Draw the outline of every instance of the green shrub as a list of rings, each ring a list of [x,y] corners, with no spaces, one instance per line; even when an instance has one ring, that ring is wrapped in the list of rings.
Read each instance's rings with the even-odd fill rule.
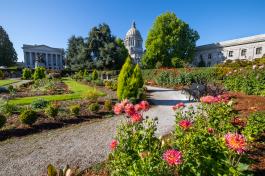
[[[8,85],[8,90],[11,94],[15,94],[17,91],[16,87],[15,89],[13,85]]]
[[[25,110],[20,114],[19,119],[23,124],[31,125],[36,122],[36,121],[38,118],[36,111],[32,110]]]
[[[31,70],[28,68],[24,68],[23,71],[22,75],[22,79],[26,79],[27,80],[32,78]]]
[[[0,129],[4,126],[7,120],[5,116],[1,114],[0,115]]]
[[[82,80],[83,78],[83,73],[81,69],[80,71],[75,73],[72,77],[73,79],[77,81],[78,80]]]
[[[110,100],[105,100],[104,103],[104,109],[108,111],[111,111],[112,109],[112,101]]]
[[[83,73],[83,77],[85,78],[85,77],[89,76],[89,75],[86,69],[85,69]]]
[[[88,92],[84,94],[84,98],[92,102],[96,102],[100,96],[101,96],[99,91],[95,88],[92,89],[94,90],[89,90]]]
[[[2,70],[0,70],[0,79],[4,79],[4,74]]]
[[[44,67],[37,67],[34,72],[33,77],[34,80],[42,79],[45,78],[46,74],[45,76],[45,71],[46,71]]]
[[[130,83],[130,79],[133,73],[133,67],[132,62],[130,56],[129,55],[127,59],[126,60],[126,61],[122,67],[122,68],[118,77],[117,95],[117,96],[119,100],[123,100],[123,99],[127,98],[124,94],[125,91]]]
[[[97,70],[93,70],[92,75],[92,80],[97,80],[98,78],[98,74]]]
[[[38,98],[38,99],[32,101],[31,106],[33,109],[42,109],[48,106],[49,103],[50,102],[42,98]]]
[[[97,86],[104,86],[104,84],[103,80],[99,79],[95,80],[93,80],[92,83]]]
[[[16,105],[12,104],[5,100],[1,99],[0,100],[0,111],[2,114],[9,115],[13,114],[14,112],[18,111],[18,107]]]
[[[59,107],[61,107],[56,103],[51,103],[45,110],[45,114],[48,116],[53,118],[57,116],[59,111]]]
[[[69,108],[71,113],[76,116],[79,115],[80,111],[80,105],[71,105],[73,106],[69,106],[71,107]]]
[[[88,108],[91,112],[95,112],[95,113],[99,111],[100,107],[101,106],[97,103],[91,103]]]

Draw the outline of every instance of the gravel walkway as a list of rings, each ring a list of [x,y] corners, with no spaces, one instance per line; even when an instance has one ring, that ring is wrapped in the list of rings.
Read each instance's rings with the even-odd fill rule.
[[[49,163],[62,167],[69,163],[73,165],[78,165],[82,168],[84,168],[105,160],[109,152],[109,144],[111,140],[115,135],[116,126],[121,122],[122,118],[116,117],[92,122],[88,122],[63,128],[62,129],[52,130],[24,137],[20,138],[12,138],[12,139],[0,142],[0,176],[39,176],[46,172],[46,168]],[[150,100],[154,105],[146,115],[153,117],[157,116],[159,120],[158,129],[158,135],[168,134],[173,128],[175,119],[173,109],[170,107],[181,101],[185,103],[187,99],[185,95],[182,95],[180,91],[176,91],[169,89],[151,87],[147,87],[151,92]]]

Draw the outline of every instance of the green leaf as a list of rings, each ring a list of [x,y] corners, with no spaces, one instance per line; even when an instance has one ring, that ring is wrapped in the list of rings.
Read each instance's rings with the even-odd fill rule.
[[[48,174],[47,172],[48,176],[57,176],[57,172],[55,167],[53,165],[49,164],[47,168],[48,172]]]

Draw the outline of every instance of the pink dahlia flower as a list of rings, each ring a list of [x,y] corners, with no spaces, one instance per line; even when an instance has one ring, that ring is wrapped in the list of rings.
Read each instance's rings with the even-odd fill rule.
[[[200,100],[201,102],[209,104],[214,103],[218,101],[218,98],[213,96],[203,96],[205,97],[201,97]]]
[[[117,145],[118,145],[118,141],[116,140],[112,140],[111,144],[110,142],[110,147],[112,150],[116,149]]]
[[[225,136],[225,140],[226,144],[231,150],[235,151],[239,154],[244,152],[246,149],[246,140],[244,136],[240,134],[236,133],[227,133]]]
[[[192,126],[192,122],[188,120],[182,120],[179,122],[179,126],[185,130],[186,130]]]
[[[175,110],[178,109],[185,107],[185,104],[182,102],[179,103],[172,107],[174,111]]]
[[[135,111],[139,112],[142,111],[142,108],[140,104],[136,104],[135,106],[134,104]]]
[[[142,115],[138,113],[134,113],[131,117],[132,122],[135,123],[141,122],[143,119]]]
[[[146,101],[142,101],[138,104],[140,105],[142,110],[144,111],[148,111],[150,108],[150,104]]]
[[[118,103],[117,102],[113,108],[114,113],[117,115],[121,114],[123,112],[123,108],[124,109],[122,104]]]
[[[133,116],[131,115],[135,114],[136,111],[134,105],[132,103],[128,103],[125,107],[125,113],[129,116]]]
[[[170,166],[179,165],[182,161],[181,162],[182,156],[182,155],[180,151],[174,149],[170,149],[166,151],[163,155],[163,160],[165,160]]]
[[[128,99],[123,99],[125,100],[122,100],[120,104],[123,106],[124,109],[126,105],[130,103]]]

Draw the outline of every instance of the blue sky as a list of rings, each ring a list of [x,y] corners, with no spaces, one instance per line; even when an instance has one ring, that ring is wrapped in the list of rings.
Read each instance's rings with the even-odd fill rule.
[[[189,24],[194,29],[198,31],[200,35],[200,40],[196,43],[199,45],[258,34],[265,33],[265,0],[131,0],[133,1],[125,0],[0,0],[0,23],[6,30],[15,47],[20,61],[23,59],[23,52],[21,48],[23,44],[45,44],[54,47],[67,48],[67,39],[72,35],[80,35],[84,37],[88,36],[88,31],[94,26],[104,22],[110,25],[113,34],[123,39],[133,20],[134,20],[145,41],[149,29],[157,16],[166,11],[174,12],[180,18]]]

